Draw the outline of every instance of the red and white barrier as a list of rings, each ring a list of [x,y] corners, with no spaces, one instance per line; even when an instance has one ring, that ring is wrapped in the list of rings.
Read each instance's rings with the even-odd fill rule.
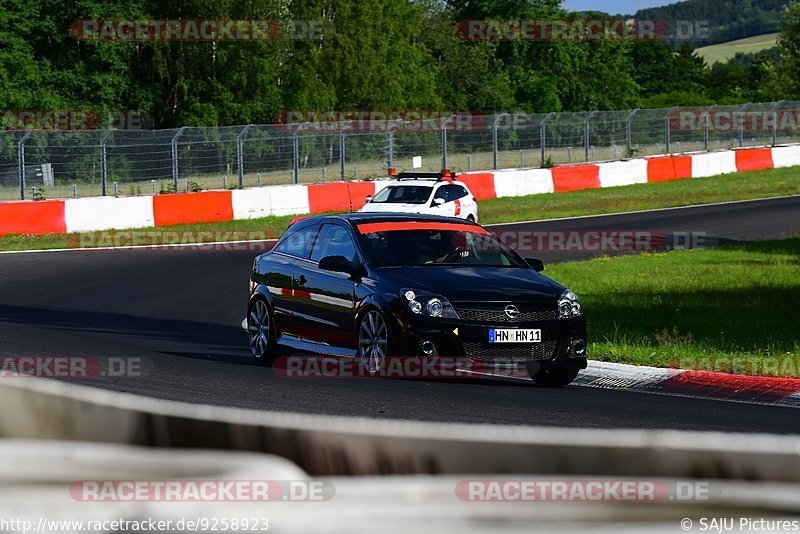
[[[118,228],[122,229],[148,227],[155,226],[152,197],[90,197],[65,201],[65,220],[68,221],[67,231],[72,232],[94,231],[99,229]]]
[[[549,169],[513,169],[509,170],[495,171],[493,175],[496,197],[506,197],[523,196],[535,194],[550,193],[554,192],[553,185],[552,174]]]
[[[772,155],[773,167],[778,168],[796,166],[800,165],[800,151],[797,146],[794,145],[788,146],[775,147],[771,149]]]
[[[599,175],[600,187],[604,188],[609,187],[648,183],[648,177],[647,173],[648,167],[647,160],[643,159],[632,159],[633,160],[607,162],[599,164]]]
[[[354,210],[362,207],[367,196],[372,196],[388,184],[390,179],[371,182],[334,182],[317,184],[272,186],[230,191],[206,191],[194,193],[115,198],[111,197],[0,203],[0,234],[40,234],[91,231],[258,218],[273,215],[295,215]],[[513,169],[463,173],[458,176],[479,200],[547,193],[650,183],[689,178],[699,178],[723,174],[800,165],[800,144],[769,148],[765,147],[640,158],[618,161],[557,166],[549,169]]]
[[[720,151],[716,152],[704,153],[692,155],[692,178],[699,178],[717,175],[737,172],[735,152],[729,151]]]

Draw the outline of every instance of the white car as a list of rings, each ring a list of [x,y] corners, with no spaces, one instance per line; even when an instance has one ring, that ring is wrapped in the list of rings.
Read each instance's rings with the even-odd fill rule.
[[[478,222],[477,200],[464,183],[451,178],[448,170],[441,173],[411,172],[400,173],[397,178],[375,194],[373,198],[367,197],[367,203],[358,211],[363,212],[384,212],[421,213],[462,218],[471,221]]]

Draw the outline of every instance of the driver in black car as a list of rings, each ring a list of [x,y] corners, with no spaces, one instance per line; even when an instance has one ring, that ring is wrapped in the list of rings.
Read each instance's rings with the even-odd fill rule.
[[[425,263],[452,263],[461,258],[465,258],[469,256],[467,234],[460,232],[451,232],[449,241],[442,239],[441,241],[445,246],[442,254],[438,257]]]

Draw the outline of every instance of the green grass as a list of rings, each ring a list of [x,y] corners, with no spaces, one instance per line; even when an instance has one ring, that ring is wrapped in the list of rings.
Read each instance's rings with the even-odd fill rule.
[[[708,46],[696,49],[696,52],[706,61],[708,65],[712,65],[717,62],[724,62],[733,57],[739,52],[748,53],[754,53],[775,46],[778,34],[774,33],[771,34],[765,34]]]
[[[748,242],[705,250],[694,250],[597,259],[581,262],[548,265],[544,273],[568,286],[580,296],[585,307],[590,339],[589,358],[641,365],[707,369],[735,373],[800,377],[800,277],[800,237],[777,241]]]
[[[562,193],[501,198],[478,202],[481,223],[486,224],[641,210],[718,202],[800,194],[800,168],[783,168],[703,178]],[[228,241],[277,237],[284,231],[293,216],[272,216],[259,219],[190,224],[144,229],[146,242],[140,244],[160,244],[162,237],[173,238],[176,231],[180,242],[190,242],[198,232],[214,232],[214,240]],[[131,230],[92,232],[87,239],[79,234],[25,235],[0,236],[0,250],[14,250],[68,248],[82,242],[84,246],[114,246],[116,238],[124,245],[130,245]],[[202,236],[205,242],[211,241],[207,236]]]

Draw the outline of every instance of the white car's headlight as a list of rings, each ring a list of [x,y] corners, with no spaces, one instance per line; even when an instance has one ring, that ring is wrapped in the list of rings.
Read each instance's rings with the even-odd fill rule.
[[[459,319],[458,314],[448,300],[443,297],[429,293],[421,291],[409,289],[403,289],[401,292],[403,299],[411,312],[416,315],[440,318]]]
[[[580,303],[578,296],[569,290],[565,290],[560,297],[558,303],[558,315],[559,319],[562,319],[578,317],[583,314],[583,309]]]

